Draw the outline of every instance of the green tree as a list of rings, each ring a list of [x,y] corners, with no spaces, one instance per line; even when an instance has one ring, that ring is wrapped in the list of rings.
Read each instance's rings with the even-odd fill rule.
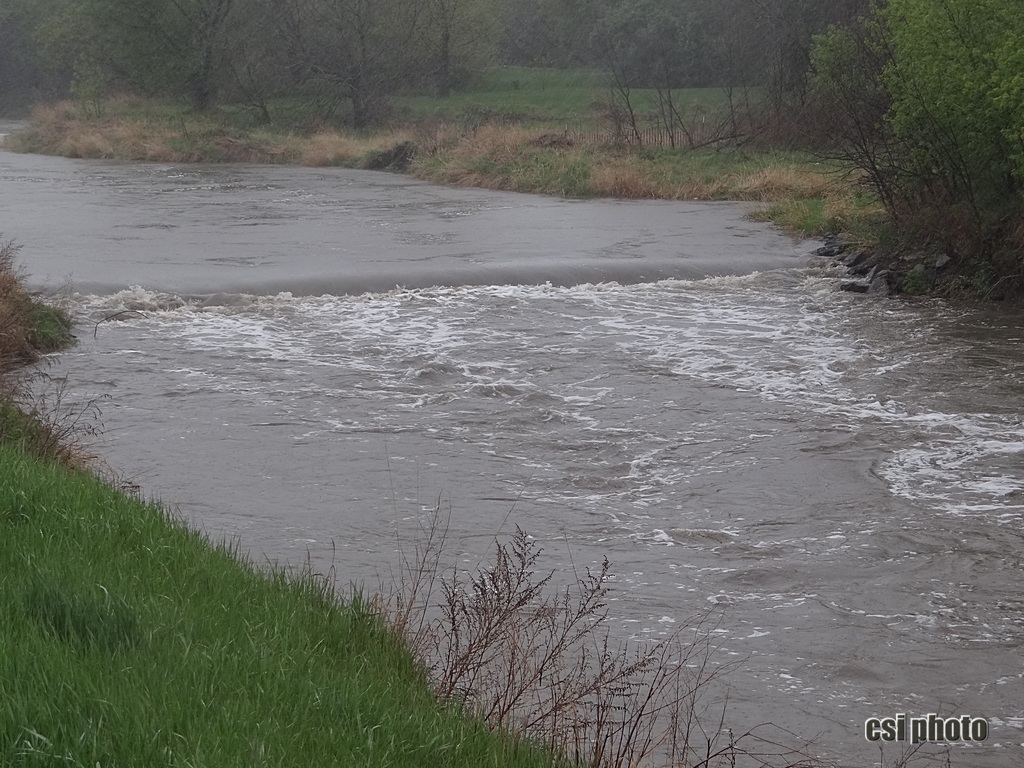
[[[949,254],[992,266],[994,270],[1023,284],[1021,251],[1024,247],[1024,47],[1024,18],[1018,0],[889,0],[854,30],[834,30],[820,39],[814,54],[816,95],[824,112],[835,110],[843,113],[846,127],[835,132],[839,153],[865,172],[906,239],[919,245],[941,246]]]
[[[405,84],[422,80],[423,68],[421,36],[425,22],[425,0],[280,0],[282,42],[289,52],[289,67],[299,74],[300,81],[331,111],[340,102],[348,102],[351,125],[359,129],[384,116],[390,97]]]
[[[881,13],[887,28],[892,56],[882,78],[893,99],[889,118],[893,131],[906,146],[905,171],[948,198],[965,204],[977,226],[984,227],[986,217],[999,216],[1004,205],[1019,205],[1021,177],[1013,159],[1020,154],[1020,93],[1024,70],[1019,68],[1021,43],[1024,38],[1024,14],[1019,2],[1012,0],[892,0]]]
[[[498,12],[494,0],[427,0],[424,26],[422,36],[433,77],[435,91],[442,96],[447,96],[454,89],[468,80],[469,76],[493,60],[498,32]]]
[[[66,91],[70,78],[70,70],[60,67],[60,57],[52,57],[53,49],[47,45],[48,29],[51,22],[68,8],[73,0],[3,0],[0,4],[0,114],[23,109],[36,99],[63,95]]]
[[[701,66],[702,50],[700,34],[689,3],[660,0],[630,0],[609,11],[602,19],[597,42],[606,60],[614,61],[614,66],[620,68],[626,80],[633,86],[677,88],[689,85],[700,80],[698,73]]]
[[[734,17],[750,15],[745,45],[756,54],[752,56],[760,73],[759,84],[767,88],[776,108],[787,108],[793,103],[801,103],[805,100],[814,36],[834,25],[847,25],[870,10],[870,0],[745,0],[748,11],[736,8],[734,0],[731,12]],[[727,24],[727,17],[721,20]]]
[[[600,60],[602,52],[592,47],[593,37],[605,13],[617,4],[619,0],[503,0],[501,19],[502,31],[500,47],[504,63],[530,66],[561,67],[594,64]]]
[[[171,95],[187,97],[197,109],[205,109],[213,103],[231,70],[230,53],[233,47],[230,35],[238,0],[85,0],[79,12],[80,25],[69,33],[80,34],[84,31],[89,40],[76,65],[80,67],[98,67],[108,72],[115,83],[153,95]]]

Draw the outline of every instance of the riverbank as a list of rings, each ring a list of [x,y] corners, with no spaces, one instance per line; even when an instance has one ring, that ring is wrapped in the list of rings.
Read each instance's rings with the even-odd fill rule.
[[[0,637],[0,688],[4,704],[0,727],[0,764],[16,765],[55,760],[78,765],[103,764],[473,766],[552,766],[558,761],[518,737],[489,730],[482,719],[468,717],[457,707],[440,705],[423,668],[382,616],[356,596],[339,601],[330,582],[311,573],[258,568],[225,544],[213,545],[162,507],[125,494],[81,467],[81,456],[60,440],[60,429],[39,420],[39,412],[18,409],[18,368],[69,341],[67,315],[33,300],[22,290],[13,266],[14,247],[6,245],[0,262],[0,463]],[[53,336],[55,321],[66,335]]]
[[[33,362],[41,355],[66,347],[73,339],[71,335],[71,318],[57,305],[36,300],[23,289],[14,262],[20,248],[12,241],[3,241],[0,232],[0,330],[0,372],[10,369],[18,365]]]

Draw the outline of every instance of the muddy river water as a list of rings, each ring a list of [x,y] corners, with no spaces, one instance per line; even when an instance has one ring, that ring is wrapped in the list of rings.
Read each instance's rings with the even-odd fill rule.
[[[0,153],[0,231],[22,243],[21,262],[35,286],[71,292],[80,342],[49,370],[66,378],[71,400],[101,399],[103,434],[95,448],[111,466],[217,538],[229,537],[257,559],[335,569],[341,579],[374,587],[396,562],[396,530],[413,530],[439,499],[451,516],[452,563],[468,567],[517,524],[536,537],[559,576],[607,557],[613,565],[612,615],[616,634],[637,639],[662,635],[705,611],[717,613],[721,657],[745,661],[729,678],[730,726],[771,721],[815,741],[812,751],[852,767],[879,764],[879,747],[863,738],[865,719],[899,714],[987,717],[988,740],[952,747],[953,765],[1016,767],[1024,762],[1024,421],[1024,314],[1010,309],[850,295],[839,291],[840,273],[809,255],[814,243],[795,243],[727,204],[561,200],[427,185],[398,176],[334,169],[175,166],[87,162]]]

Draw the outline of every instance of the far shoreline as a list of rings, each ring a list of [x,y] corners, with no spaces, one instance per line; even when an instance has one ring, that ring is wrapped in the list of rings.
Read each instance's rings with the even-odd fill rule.
[[[420,291],[438,286],[632,284],[668,279],[691,280],[802,266],[815,243],[791,238],[781,231],[745,216],[750,207],[742,203],[595,199],[582,200],[437,184],[394,173],[383,174],[338,167],[321,171],[277,165],[203,166],[162,165],[134,170],[122,160],[91,166],[55,157],[6,154],[2,162],[9,177],[0,191],[0,204],[20,226],[10,234],[25,245],[34,288],[70,284],[80,293],[104,295],[136,284],[177,298],[226,294],[318,296],[390,292],[397,287]],[[152,197],[147,190],[176,188],[183,173],[192,180],[176,195]],[[234,225],[244,219],[253,229],[239,230]],[[328,210],[347,211],[351,216],[332,217]],[[47,211],[65,211],[56,221]],[[402,211],[387,212],[398,200]],[[214,194],[217,206],[203,206]],[[79,182],[96,177],[95,187]]]
[[[35,107],[28,121],[2,121],[18,130],[0,138],[0,148],[13,152],[138,162],[277,165],[386,171],[445,186],[516,192],[574,199],[707,201],[744,203],[750,219],[774,224],[794,239],[828,240],[818,253],[852,270],[846,291],[996,299],[971,292],[971,274],[960,274],[939,254],[892,244],[883,208],[841,166],[801,152],[772,149],[717,148],[695,149],[639,148],[600,142],[569,132],[493,120],[466,130],[450,123],[423,122],[362,133],[322,128],[310,131],[247,125],[220,112],[196,113],[178,105],[120,96],[90,110],[69,100]]]

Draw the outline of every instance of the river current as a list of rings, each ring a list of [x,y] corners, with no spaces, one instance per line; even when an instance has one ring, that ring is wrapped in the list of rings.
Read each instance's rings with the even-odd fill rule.
[[[710,610],[717,616],[721,658],[744,660],[728,679],[734,728],[771,721],[815,742],[811,750],[844,765],[878,765],[880,750],[862,737],[865,718],[900,714],[987,717],[988,741],[952,747],[953,765],[1014,766],[1024,760],[1024,603],[1021,568],[1024,510],[1024,315],[1012,309],[845,294],[839,272],[731,204],[573,202],[475,190],[447,190],[395,176],[331,169],[133,165],[0,154],[0,231],[24,244],[21,261],[36,286],[65,290],[76,313],[79,344],[52,364],[74,401],[100,400],[102,437],[94,446],[106,463],[216,538],[228,537],[257,559],[335,569],[343,583],[386,583],[397,558],[396,530],[408,535],[439,501],[451,518],[452,564],[472,568],[499,536],[521,527],[541,543],[556,578],[610,559],[614,629],[623,638],[657,637]]]

